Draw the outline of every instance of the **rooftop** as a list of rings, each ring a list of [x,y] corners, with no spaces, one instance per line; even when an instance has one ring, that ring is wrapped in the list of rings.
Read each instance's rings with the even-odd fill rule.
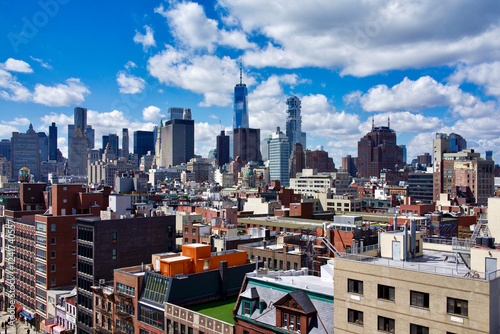
[[[423,250],[423,256],[407,261],[394,260],[387,258],[374,257],[361,255],[349,255],[338,259],[343,260],[357,262],[363,262],[368,264],[384,266],[400,269],[412,270],[434,274],[461,278],[483,280],[491,280],[499,276],[498,271],[487,274],[483,272],[470,271],[461,260],[459,263],[459,257],[457,253],[453,252],[447,252],[432,250]]]
[[[236,297],[208,303],[206,303],[197,305],[187,306],[188,309],[219,320],[232,324],[234,324],[233,314],[232,312],[235,306],[237,298]]]

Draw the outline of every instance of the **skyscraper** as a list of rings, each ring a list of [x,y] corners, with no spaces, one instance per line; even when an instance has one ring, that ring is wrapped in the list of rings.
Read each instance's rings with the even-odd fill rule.
[[[168,120],[177,119],[183,119],[183,108],[175,107],[171,107],[169,108],[168,109]]]
[[[240,83],[235,86],[234,93],[234,98],[233,121],[233,129],[242,128],[249,128],[249,122],[247,106],[248,103],[247,98],[248,94],[246,84],[242,84],[242,68],[240,63]]]
[[[53,121],[51,126],[49,126],[49,132],[48,153],[48,159],[54,161],[58,160],[57,159],[57,130],[56,123],[54,122]]]
[[[155,152],[155,139],[153,131],[134,131],[134,152],[137,156],[139,161],[142,156],[147,154],[148,151],[151,151],[153,155]]]
[[[230,145],[229,140],[229,136],[225,135],[225,131],[223,130],[222,130],[220,135],[217,136],[217,140],[216,155],[217,165],[220,167],[227,163],[229,163],[229,151]]]
[[[86,130],[87,124],[87,109],[85,108],[79,107],[75,107],[74,110],[74,121],[75,131],[78,126],[79,126],[82,132],[82,133]]]
[[[289,98],[286,103],[288,107],[287,111],[286,124],[286,136],[288,137],[290,148],[290,152],[292,152],[295,144],[298,143],[302,144],[302,147],[305,148],[306,144],[305,140],[306,136],[301,129],[302,120],[301,115],[301,102],[299,98],[294,96]]]
[[[272,138],[269,144],[269,169],[270,181],[274,181],[279,180],[282,186],[289,186],[289,161],[290,157],[289,144],[288,138],[281,132],[279,127],[272,134]]]
[[[38,132],[39,142],[40,151],[41,157],[41,161],[48,161],[48,147],[49,145],[48,138],[45,132]]]
[[[271,138],[272,140],[272,135],[270,135],[263,139],[262,144],[261,155],[262,153],[262,160],[264,161],[269,160],[269,145]]]
[[[164,126],[160,128],[160,151],[161,161],[167,166],[175,166],[183,163],[187,163],[190,159],[194,157],[194,120],[184,119],[173,119],[166,122]]]
[[[71,146],[68,149],[69,156],[68,163],[69,170],[71,175],[87,175],[88,148],[87,146],[88,142],[79,126],[77,128],[72,138]]]
[[[233,131],[233,156],[235,160],[239,156],[243,160],[248,162],[252,161],[257,162],[262,160],[260,149],[260,129],[240,128],[235,128]]]
[[[14,180],[18,180],[18,174],[20,169],[25,166],[29,168],[36,181],[40,181],[40,172],[41,160],[38,135],[34,130],[31,123],[26,133],[13,132],[11,141],[12,145],[11,157],[12,165],[12,177]]]
[[[79,154],[83,154],[87,157],[88,149],[94,148],[94,131],[91,126],[87,125],[87,109],[80,107],[74,107],[74,124],[68,124],[68,164],[70,160],[75,163],[79,160],[78,165],[80,166],[80,157],[72,157],[71,155],[77,152]],[[80,129],[76,137],[78,142],[75,147],[72,142],[78,129]],[[82,144],[80,139],[80,131],[85,141],[85,145]],[[76,169],[80,173],[81,168],[79,167]],[[82,174],[76,174],[79,175],[83,175],[87,173]]]
[[[375,127],[372,120],[372,130],[358,141],[358,171],[361,177],[372,177],[370,176],[380,177],[380,171],[383,169],[391,170],[395,171],[397,165],[402,163],[402,151],[401,147],[396,145],[396,133],[390,128],[390,124],[388,119],[388,126]]]
[[[127,128],[123,128],[122,131],[122,144],[121,157],[122,157],[128,160],[129,156],[129,137],[128,130]]]
[[[120,156],[118,155],[119,151],[119,140],[118,135],[114,134],[109,134],[107,135],[103,135],[102,138],[102,147],[103,151],[104,151],[108,143],[110,143],[111,149],[113,153],[116,156]]]

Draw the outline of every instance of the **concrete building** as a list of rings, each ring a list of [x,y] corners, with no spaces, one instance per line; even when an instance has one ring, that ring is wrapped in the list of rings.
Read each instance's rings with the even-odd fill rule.
[[[87,145],[88,141],[85,137],[80,127],[77,127],[73,135],[71,144],[68,148],[69,156],[68,163],[69,173],[72,175],[87,175],[88,159],[88,149]]]
[[[408,196],[414,197],[414,200],[419,201],[426,203],[429,203],[433,201],[433,173],[414,173],[408,173]]]
[[[129,135],[128,130],[127,128],[123,128],[122,131],[122,148],[120,152],[121,153],[120,155],[121,157],[126,159],[127,161],[129,158]]]
[[[290,182],[289,165],[290,154],[289,147],[289,141],[287,137],[281,132],[279,127],[272,134],[272,138],[269,144],[269,172],[271,181],[280,181],[281,185],[285,186],[289,186]]]
[[[13,180],[19,180],[19,170],[24,167],[29,168],[31,173],[34,177],[35,181],[39,181],[41,176],[41,159],[38,134],[34,130],[31,123],[26,133],[13,132],[11,140],[12,150],[11,149],[12,172],[11,176]]]
[[[160,156],[162,165],[157,165],[161,167],[176,166],[187,162],[194,157],[195,134],[194,131],[194,120],[188,119],[177,119],[175,118],[166,122],[164,126],[160,128]]]
[[[193,181],[200,183],[209,181],[211,178],[211,165],[208,160],[209,159],[203,158],[191,158],[187,164],[187,171],[191,172],[194,176]]]
[[[434,170],[434,179],[433,186],[434,200],[438,200],[441,193],[451,193],[452,186],[464,186],[469,187],[474,195],[475,202],[479,204],[486,204],[488,198],[494,196],[494,160],[482,160],[479,153],[475,153],[474,150],[464,150],[457,153],[443,153],[441,162],[439,162]]]
[[[109,134],[107,135],[103,135],[102,138],[102,150],[104,151],[107,149],[108,143],[111,150],[116,157],[120,157],[119,150],[119,138],[117,134]]]
[[[405,237],[403,232],[385,232],[380,240],[381,253],[380,257],[357,255],[336,258],[334,271],[335,283],[334,288],[335,302],[334,315],[335,333],[361,333],[381,331],[391,333],[496,333],[499,329],[498,304],[500,280],[497,274],[496,259],[494,268],[488,273],[480,272],[476,269],[484,270],[485,260],[491,259],[489,252],[495,259],[498,255],[498,251],[475,247],[470,248],[470,242],[462,243],[461,249],[446,245],[422,244],[418,232]],[[461,261],[457,261],[460,252],[470,252],[470,269]]]

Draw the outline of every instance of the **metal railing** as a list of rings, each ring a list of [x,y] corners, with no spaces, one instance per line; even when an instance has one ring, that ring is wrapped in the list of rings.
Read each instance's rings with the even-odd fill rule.
[[[452,240],[452,249],[455,250],[459,251],[461,250],[466,251],[470,251],[470,250],[474,243],[471,239],[461,239],[454,237]]]
[[[440,244],[447,245],[452,245],[452,241],[451,239],[439,238],[435,238],[423,237],[423,242],[426,243]]]
[[[485,280],[487,281],[495,279],[500,276],[500,270],[487,273],[470,270],[466,268],[460,269],[421,262],[403,261],[394,260],[383,258],[367,256],[356,254],[351,254],[341,258],[348,261],[368,263],[370,264],[390,267],[398,269],[402,269],[418,271],[428,273],[448,276],[461,277],[471,279]]]

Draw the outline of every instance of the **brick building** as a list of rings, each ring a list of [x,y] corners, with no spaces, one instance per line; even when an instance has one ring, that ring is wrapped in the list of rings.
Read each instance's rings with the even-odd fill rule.
[[[77,272],[78,318],[78,328],[81,333],[93,333],[92,327],[95,322],[94,315],[93,291],[91,287],[96,285],[102,280],[107,281],[113,279],[113,269],[128,266],[142,262],[148,263],[153,253],[168,252],[175,250],[175,216],[170,215],[166,216],[142,217],[120,219],[102,220],[98,217],[81,218],[77,220],[78,244]]]

